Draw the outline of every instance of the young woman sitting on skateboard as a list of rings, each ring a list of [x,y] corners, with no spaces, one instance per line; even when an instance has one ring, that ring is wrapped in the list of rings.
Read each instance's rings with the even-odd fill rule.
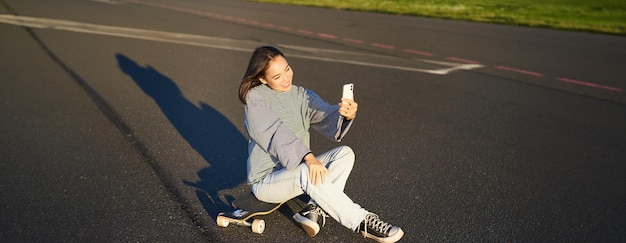
[[[245,126],[249,135],[248,182],[251,186],[252,191],[259,200],[271,203],[283,202],[305,193],[312,199],[303,210],[293,216],[310,237],[314,237],[319,231],[318,217],[325,220],[326,213],[346,227],[369,238],[382,242],[396,242],[404,235],[400,228],[380,220],[376,214],[369,212],[354,202],[343,192],[346,182],[353,167],[355,156],[351,148],[343,145],[317,156],[311,152],[309,128],[313,128],[329,139],[340,141],[349,129],[356,115],[358,105],[354,100],[344,99],[337,105],[330,105],[312,91],[292,84],[293,72],[282,52],[272,46],[263,46],[256,49],[253,53],[239,88],[239,98],[245,106]]]

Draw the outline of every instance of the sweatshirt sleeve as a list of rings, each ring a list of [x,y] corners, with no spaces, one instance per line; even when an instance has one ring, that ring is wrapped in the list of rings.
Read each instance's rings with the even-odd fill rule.
[[[265,103],[262,98],[251,92],[248,96],[247,103],[245,107],[245,114],[246,118],[245,123],[246,128],[251,139],[255,141],[262,149],[280,162],[282,166],[290,170],[294,168],[301,163],[305,155],[311,152],[310,150],[281,120]]]
[[[331,105],[323,100],[314,92],[309,90],[307,94],[309,102],[309,108],[311,111],[311,123],[313,128],[327,138],[339,142],[347,133],[353,122],[353,120],[347,120],[339,114],[339,105]]]

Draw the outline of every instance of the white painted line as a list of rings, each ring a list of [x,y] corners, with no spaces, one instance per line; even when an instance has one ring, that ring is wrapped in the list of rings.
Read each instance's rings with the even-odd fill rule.
[[[450,72],[458,70],[469,70],[483,67],[483,65],[477,64],[458,63],[454,62],[448,62],[431,60],[423,59],[419,59],[423,62],[431,63],[440,65],[444,66],[448,66],[451,68],[444,69],[440,69],[436,71],[432,74],[447,74]]]
[[[164,42],[224,49],[249,52],[251,48],[239,48],[230,46],[235,40],[230,39],[204,36],[169,32],[129,28],[83,23],[71,21],[39,18],[8,15],[0,15],[0,23],[4,23],[34,28],[43,28],[93,34],[139,39]],[[256,46],[257,44],[250,43],[251,46]],[[244,41],[235,41],[241,43]]]
[[[214,37],[170,32],[119,27],[93,24],[62,20],[9,15],[0,15],[0,23],[15,25],[33,28],[41,28],[110,36],[122,37],[129,38],[187,45],[229,50],[246,52],[250,52],[263,43],[251,41],[246,41]],[[345,57],[367,57],[368,60],[374,60],[384,58],[391,61],[394,57],[324,49],[278,44],[296,50],[304,50],[311,53],[326,55],[322,56],[289,54],[289,57],[294,57],[306,59],[373,67],[416,72],[444,75],[457,70],[466,70],[483,67],[482,65],[445,62],[438,62],[430,60],[424,60],[418,59],[417,61],[434,64],[447,67],[442,69],[425,69],[410,67],[377,63],[372,63],[333,57],[328,57],[337,55]],[[394,60],[400,60],[398,57]]]

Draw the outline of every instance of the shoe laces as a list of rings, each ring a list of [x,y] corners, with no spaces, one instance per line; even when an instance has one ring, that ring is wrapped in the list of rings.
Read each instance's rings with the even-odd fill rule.
[[[317,223],[319,217],[321,216],[322,220],[322,227],[325,226],[327,216],[328,217],[329,217],[324,210],[320,207],[314,204],[309,204],[306,210],[303,214],[303,216],[307,216],[308,218]],[[306,215],[311,215],[309,216]]]
[[[326,214],[326,213],[322,208],[318,206],[316,209],[316,213],[317,215],[322,217],[322,227],[324,227],[326,222],[326,218],[330,217]]]
[[[389,232],[390,230],[393,226],[390,224],[383,221],[379,219],[379,216],[373,213],[370,213],[366,215],[364,222],[364,227],[363,231],[367,232],[368,228],[386,236]]]

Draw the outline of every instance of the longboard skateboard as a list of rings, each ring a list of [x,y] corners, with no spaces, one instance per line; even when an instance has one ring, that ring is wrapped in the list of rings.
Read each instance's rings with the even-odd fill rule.
[[[242,225],[251,227],[253,233],[262,234],[265,229],[265,221],[261,219],[255,219],[253,217],[270,214],[282,206],[285,202],[277,203],[266,203],[259,200],[251,193],[249,193],[244,196],[236,199],[231,203],[234,209],[234,210],[230,212],[220,213],[217,217],[216,222],[219,227],[226,227],[230,224]]]

